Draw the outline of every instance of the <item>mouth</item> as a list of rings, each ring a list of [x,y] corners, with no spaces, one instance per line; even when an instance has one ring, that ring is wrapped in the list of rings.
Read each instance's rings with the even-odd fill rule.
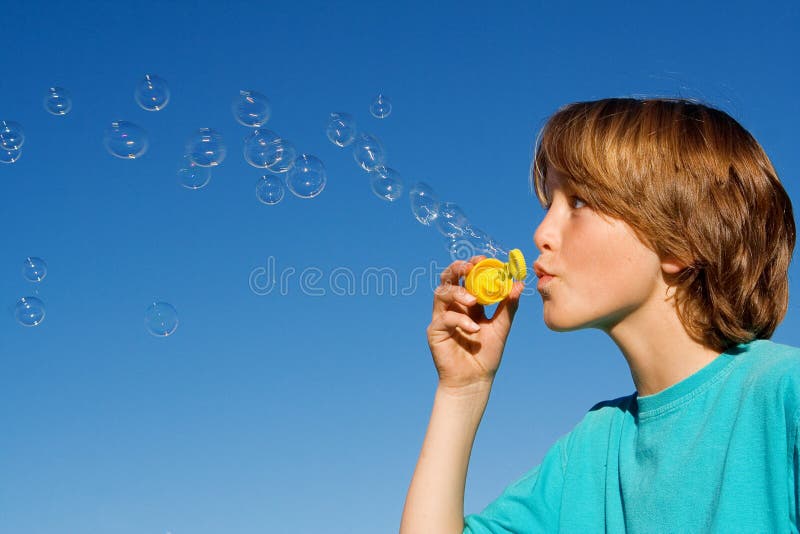
[[[542,265],[538,262],[536,262],[533,267],[536,275],[540,280],[543,278],[548,277],[552,278],[554,275],[544,269]]]

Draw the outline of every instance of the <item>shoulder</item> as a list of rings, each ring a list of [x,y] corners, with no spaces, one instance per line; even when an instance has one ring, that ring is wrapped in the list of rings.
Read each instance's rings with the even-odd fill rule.
[[[800,348],[773,342],[769,340],[755,340],[739,349],[731,351],[735,358],[740,359],[738,367],[739,373],[743,375],[745,389],[751,394],[769,404],[778,403],[782,409],[787,419],[787,424],[792,428],[796,428],[796,422],[800,416]]]

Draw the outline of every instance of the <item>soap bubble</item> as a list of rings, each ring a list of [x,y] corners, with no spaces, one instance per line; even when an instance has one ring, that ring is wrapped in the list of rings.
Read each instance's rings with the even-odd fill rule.
[[[285,194],[285,190],[283,182],[279,177],[272,175],[264,175],[256,182],[256,196],[259,201],[268,205],[273,205],[279,203],[283,198]]]
[[[492,257],[501,258],[508,257],[510,249],[506,246],[500,243],[491,237],[488,243],[489,253]]]
[[[266,168],[275,173],[287,172],[293,164],[296,154],[295,149],[291,142],[282,138],[273,131],[266,129],[256,129],[244,139],[244,158],[251,165],[258,168]]]
[[[403,189],[403,182],[399,173],[395,170],[384,166],[380,166],[369,172],[369,174],[372,191],[380,198],[391,202],[398,199],[402,195]]]
[[[370,113],[376,118],[381,119],[385,118],[389,116],[392,110],[392,105],[390,99],[381,94],[379,94],[371,104],[370,107]]]
[[[340,113],[331,113],[329,122],[326,131],[327,137],[331,142],[340,147],[345,147],[352,143],[357,133],[357,129],[355,119],[350,115],[346,113]]]
[[[134,92],[134,98],[137,104],[143,109],[147,111],[158,111],[164,109],[168,104],[170,97],[170,90],[165,80],[156,75],[146,74],[143,79],[139,81]]]
[[[23,146],[25,139],[24,131],[21,125],[17,122],[11,121],[0,120],[0,149],[8,151],[14,151],[18,150]]]
[[[148,136],[145,130],[139,126],[131,122],[125,121],[115,121],[105,130],[104,139],[104,143],[109,153],[114,156],[123,159],[134,159],[140,157],[147,151],[149,144]]]
[[[45,310],[44,303],[36,297],[28,296],[19,299],[15,307],[15,318],[21,325],[30,327],[37,326],[42,322],[45,316]]]
[[[435,220],[437,228],[444,236],[452,238],[464,235],[464,228],[468,223],[467,219],[460,207],[456,204],[451,202],[445,202],[439,204],[438,215]]]
[[[10,151],[2,149],[0,149],[0,163],[13,163],[17,161],[21,157],[22,151],[19,149]]]
[[[170,304],[165,302],[155,302],[146,309],[144,323],[148,332],[157,337],[165,337],[171,335],[176,329],[178,325],[178,317],[176,309]]]
[[[239,96],[234,100],[232,108],[233,114],[235,118],[240,124],[250,127],[259,127],[267,123],[271,115],[271,108],[269,100],[263,94],[253,91],[249,91],[241,90]]]
[[[184,162],[182,166],[177,172],[177,174],[180,185],[188,189],[196,190],[205,187],[209,182],[211,178],[211,168],[198,166],[189,159],[188,156],[184,156]]]
[[[296,196],[302,198],[313,198],[320,194],[327,182],[327,175],[323,162],[311,155],[307,154],[302,154],[296,158],[293,166],[287,175],[287,185],[290,191]]]
[[[23,265],[22,272],[25,279],[31,282],[40,282],[47,276],[47,266],[45,261],[38,257],[27,257]]]
[[[186,143],[186,154],[191,162],[202,167],[213,167],[219,165],[225,159],[227,150],[222,135],[215,130],[210,128],[201,128],[191,135]]]
[[[467,224],[463,229],[463,234],[460,238],[468,241],[472,246],[475,251],[474,254],[488,255],[492,257],[493,253],[492,247],[490,246],[491,238],[487,233],[482,230],[471,225]]]
[[[430,225],[434,222],[438,215],[438,208],[439,202],[437,197],[432,188],[424,182],[418,182],[412,188],[409,193],[412,213],[421,224]]]
[[[57,116],[63,116],[70,112],[72,105],[72,101],[69,93],[66,89],[59,87],[50,87],[47,94],[44,99],[44,107],[47,112]]]
[[[378,138],[368,133],[363,133],[358,135],[354,142],[353,155],[356,162],[366,171],[371,171],[378,167],[383,166],[386,160],[384,148]]]

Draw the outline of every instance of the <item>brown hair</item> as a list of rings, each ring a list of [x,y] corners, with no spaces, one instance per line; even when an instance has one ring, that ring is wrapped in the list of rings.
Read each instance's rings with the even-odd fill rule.
[[[640,240],[662,258],[673,258],[688,266],[669,282],[676,287],[674,298],[679,318],[692,339],[722,352],[738,343],[770,338],[788,308],[788,270],[795,243],[795,227],[791,202],[765,152],[751,134],[725,112],[689,100],[615,98],[589,102],[574,103],[561,108],[546,123],[537,142],[531,178],[535,193],[544,206],[550,202],[543,183],[549,166],[564,174],[575,193],[597,212],[625,221],[636,233]]]

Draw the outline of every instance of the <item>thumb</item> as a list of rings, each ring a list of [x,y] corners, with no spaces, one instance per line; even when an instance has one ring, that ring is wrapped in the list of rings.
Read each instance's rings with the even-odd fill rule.
[[[520,281],[515,281],[511,291],[508,297],[499,303],[494,315],[492,321],[506,336],[510,328],[519,305],[519,300],[525,283]]]

